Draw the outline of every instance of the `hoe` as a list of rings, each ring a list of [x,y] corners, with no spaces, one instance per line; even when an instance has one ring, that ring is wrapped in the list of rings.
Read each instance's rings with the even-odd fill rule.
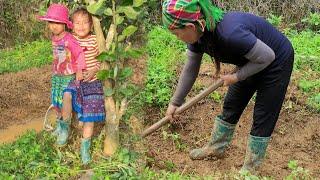
[[[224,80],[220,79],[211,85],[200,93],[178,108],[175,112],[176,115],[181,113],[193,106],[195,104],[202,99],[218,88],[223,85],[223,81]],[[142,132],[141,137],[145,137],[156,131],[158,129],[169,122],[169,118],[170,117],[166,116],[160,120]]]

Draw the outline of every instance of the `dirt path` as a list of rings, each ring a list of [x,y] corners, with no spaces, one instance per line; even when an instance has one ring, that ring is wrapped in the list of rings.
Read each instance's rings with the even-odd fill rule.
[[[239,125],[237,127],[233,141],[224,158],[217,160],[193,161],[189,159],[188,153],[192,148],[199,147],[205,144],[210,137],[211,130],[214,116],[221,112],[222,101],[216,102],[211,98],[206,98],[179,117],[180,121],[169,128],[163,128],[147,138],[149,154],[149,160],[148,165],[154,169],[163,169],[188,173],[194,173],[198,175],[211,175],[216,172],[225,173],[232,171],[237,171],[242,165],[245,153],[246,141],[251,125],[253,102],[251,102],[241,118]],[[298,160],[300,166],[310,170],[314,177],[320,177],[320,135],[319,120],[320,114],[313,113],[306,109],[303,104],[295,104],[291,107],[287,98],[282,111],[270,144],[268,148],[268,153],[263,167],[261,171],[264,176],[272,176],[277,179],[280,179],[291,173],[286,164],[291,160]],[[11,127],[19,129],[19,125],[28,123],[22,127],[27,127],[29,122],[38,122],[33,125],[40,124],[41,120],[33,117],[43,117],[50,102],[50,65],[40,69],[36,68],[23,72],[0,75],[0,112],[2,113],[0,117],[0,131],[13,131]],[[211,73],[212,67],[202,65],[200,76],[195,85],[195,91],[207,86],[212,82]],[[129,63],[134,69],[135,76],[131,79],[139,85],[143,84],[144,61],[138,63]],[[144,120],[149,125],[161,119],[159,110],[150,108],[146,108],[148,112]],[[288,96],[295,96],[296,88],[291,83]],[[222,95],[226,92],[226,88],[221,88],[217,91]],[[197,92],[191,92],[190,96],[194,96]],[[1,139],[5,136],[0,133]],[[34,118],[36,121],[29,121]]]

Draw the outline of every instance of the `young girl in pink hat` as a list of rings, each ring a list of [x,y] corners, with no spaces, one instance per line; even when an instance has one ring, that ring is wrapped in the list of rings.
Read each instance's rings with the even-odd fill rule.
[[[51,98],[52,102],[57,112],[57,127],[54,133],[57,135],[57,139],[56,144],[62,146],[66,144],[68,136],[69,126],[70,122],[66,121],[62,119],[62,113],[63,93],[66,87],[75,79],[78,85],[83,78],[82,70],[86,68],[86,66],[84,58],[84,54],[76,39],[74,38],[72,34],[66,31],[66,27],[70,29],[74,27],[68,17],[68,9],[64,6],[60,4],[52,4],[48,9],[46,15],[38,17],[40,20],[47,21],[49,29],[52,34],[51,40],[52,40],[53,55],[52,76],[51,83],[52,81]]]

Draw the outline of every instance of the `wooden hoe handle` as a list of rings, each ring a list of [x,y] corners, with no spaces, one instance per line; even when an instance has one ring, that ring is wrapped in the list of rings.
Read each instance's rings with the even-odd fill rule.
[[[178,108],[177,109],[175,112],[175,114],[179,114],[183,112],[188,109],[202,99],[221,86],[223,85],[223,81],[224,80],[220,79],[218,81],[211,85],[206,89],[201,92],[196,96],[191,99],[187,102]],[[149,135],[161,127],[169,122],[169,120],[168,116],[166,116],[160,120],[156,123],[151,126],[145,130],[143,131],[141,135],[143,138]]]

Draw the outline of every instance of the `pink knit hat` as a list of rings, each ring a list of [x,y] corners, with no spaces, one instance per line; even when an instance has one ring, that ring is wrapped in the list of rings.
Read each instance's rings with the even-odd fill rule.
[[[46,21],[48,21],[62,23],[66,24],[68,28],[72,29],[73,27],[73,25],[71,21],[69,20],[68,15],[68,9],[64,6],[60,4],[51,4],[48,9],[46,15],[42,16],[39,16],[38,19]]]

